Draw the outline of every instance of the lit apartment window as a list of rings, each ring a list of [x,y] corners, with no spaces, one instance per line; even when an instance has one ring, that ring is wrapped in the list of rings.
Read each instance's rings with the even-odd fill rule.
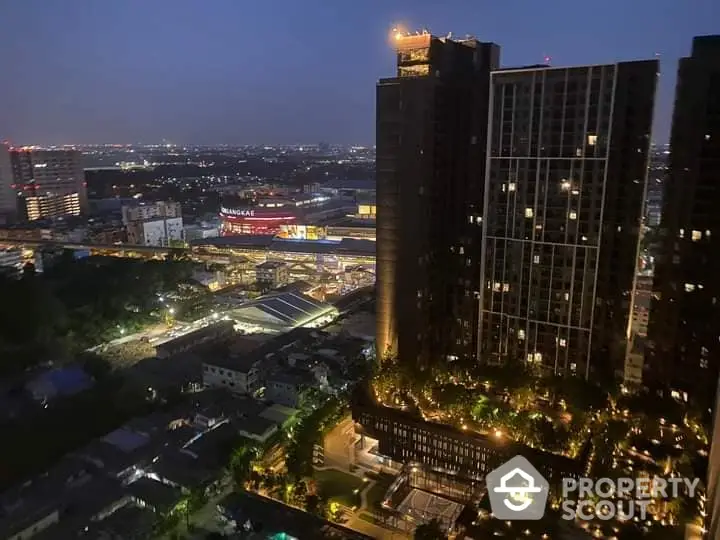
[[[573,210],[571,210],[568,214],[568,218],[571,220],[576,220],[577,218],[577,212]]]
[[[565,292],[563,296],[565,301],[569,301],[569,292]]]
[[[592,146],[596,145],[598,136],[596,135],[588,135],[587,138],[587,144],[591,146]]]
[[[500,292],[502,288],[502,284],[499,282],[494,282],[492,287],[494,292]]]
[[[503,283],[502,286],[502,291],[504,292],[508,292],[510,289],[510,287],[508,283]]]
[[[695,230],[693,230],[691,234],[691,237],[692,241],[698,241],[702,238],[702,234],[701,231]]]
[[[706,230],[705,233],[706,236],[709,237],[711,236],[711,232],[710,230]]]
[[[691,292],[695,290],[695,284],[685,283],[684,287],[686,292]]]
[[[518,329],[518,339],[520,340],[524,340],[525,338],[525,333],[524,329],[520,329],[519,331]]]
[[[570,182],[566,179],[563,179],[561,182],[561,190],[563,191],[567,191],[569,190],[571,186]]]
[[[567,340],[564,338],[560,338],[559,341],[559,346],[562,347],[566,347],[567,345]]]
[[[516,183],[512,182],[508,184],[508,190],[509,192],[513,192],[516,191]]]
[[[528,218],[532,218],[534,214],[532,208],[526,208],[525,211],[525,217]]]
[[[533,260],[533,261],[535,264],[539,264],[540,262],[540,255],[534,255]]]
[[[682,229],[679,229],[679,231],[678,235],[680,238],[684,238],[684,229],[680,228]]]

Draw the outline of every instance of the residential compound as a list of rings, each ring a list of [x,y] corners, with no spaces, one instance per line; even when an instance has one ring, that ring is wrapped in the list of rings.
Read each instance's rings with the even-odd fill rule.
[[[562,68],[543,65],[499,70],[499,46],[471,39],[457,41],[425,34],[396,34],[397,75],[377,83],[377,354],[389,353],[415,365],[467,357],[491,364],[520,361],[545,372],[583,376],[610,375],[622,369],[632,310],[632,298],[644,203],[651,125],[658,68],[657,60]]]
[[[631,314],[644,202],[654,98],[659,64],[654,60],[603,65],[560,68],[541,66],[494,71],[491,77],[491,106],[483,222],[480,304],[482,309],[478,353],[483,362],[525,361],[545,373],[578,375],[585,378],[611,376],[623,366]]]
[[[654,288],[658,295],[652,307],[648,332],[647,376],[650,383],[668,385],[676,392],[706,408],[713,404],[720,367],[720,343],[717,336],[720,323],[720,222],[720,185],[717,180],[720,171],[720,36],[703,36],[694,38],[690,56],[680,60],[671,137],[671,148],[661,224],[662,241],[656,266]]]
[[[59,217],[69,215],[79,215],[87,210],[87,191],[82,164],[82,157],[79,151],[66,149],[58,150],[49,150],[32,147],[25,147],[11,150],[10,154],[13,172],[13,188],[18,194],[21,212],[30,220]],[[0,168],[3,159],[0,155]]]

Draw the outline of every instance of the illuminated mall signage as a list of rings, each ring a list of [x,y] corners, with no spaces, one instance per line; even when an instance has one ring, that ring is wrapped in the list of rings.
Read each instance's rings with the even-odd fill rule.
[[[246,217],[255,217],[255,210],[247,210],[233,209],[222,207],[221,212],[225,214],[230,215]]]

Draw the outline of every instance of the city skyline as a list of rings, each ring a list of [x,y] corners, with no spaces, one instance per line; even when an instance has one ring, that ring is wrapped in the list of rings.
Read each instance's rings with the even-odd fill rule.
[[[442,6],[427,2],[337,6],[313,1],[298,4],[282,1],[249,6],[219,0],[211,8],[155,2],[150,8],[137,2],[87,7],[80,3],[49,6],[32,1],[5,7],[0,28],[9,46],[4,76],[10,83],[0,89],[0,99],[7,105],[0,114],[1,138],[16,144],[77,144],[167,140],[181,144],[286,144],[325,141],[343,144],[374,144],[374,95],[368,84],[391,70],[395,58],[388,40],[391,27],[399,23],[413,31],[426,25],[439,35],[469,33],[484,41],[496,41],[503,46],[503,66],[539,63],[550,56],[552,65],[600,64],[660,56],[661,74],[653,140],[662,144],[668,139],[678,58],[688,55],[691,36],[712,33],[713,0],[698,0],[689,11],[682,4],[666,1],[623,4],[612,2],[597,14],[588,7],[566,2],[549,5],[493,5],[481,6],[464,1]],[[33,21],[33,40],[27,40],[26,27],[17,20]]]

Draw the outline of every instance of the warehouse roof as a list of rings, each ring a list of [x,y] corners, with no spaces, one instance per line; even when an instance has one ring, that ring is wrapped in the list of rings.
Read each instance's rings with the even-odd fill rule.
[[[321,316],[325,313],[331,311],[333,307],[298,292],[281,292],[283,293],[269,295],[243,305],[234,311],[235,316],[240,319],[253,320],[259,321],[264,320],[276,324],[293,327],[301,326]]]

